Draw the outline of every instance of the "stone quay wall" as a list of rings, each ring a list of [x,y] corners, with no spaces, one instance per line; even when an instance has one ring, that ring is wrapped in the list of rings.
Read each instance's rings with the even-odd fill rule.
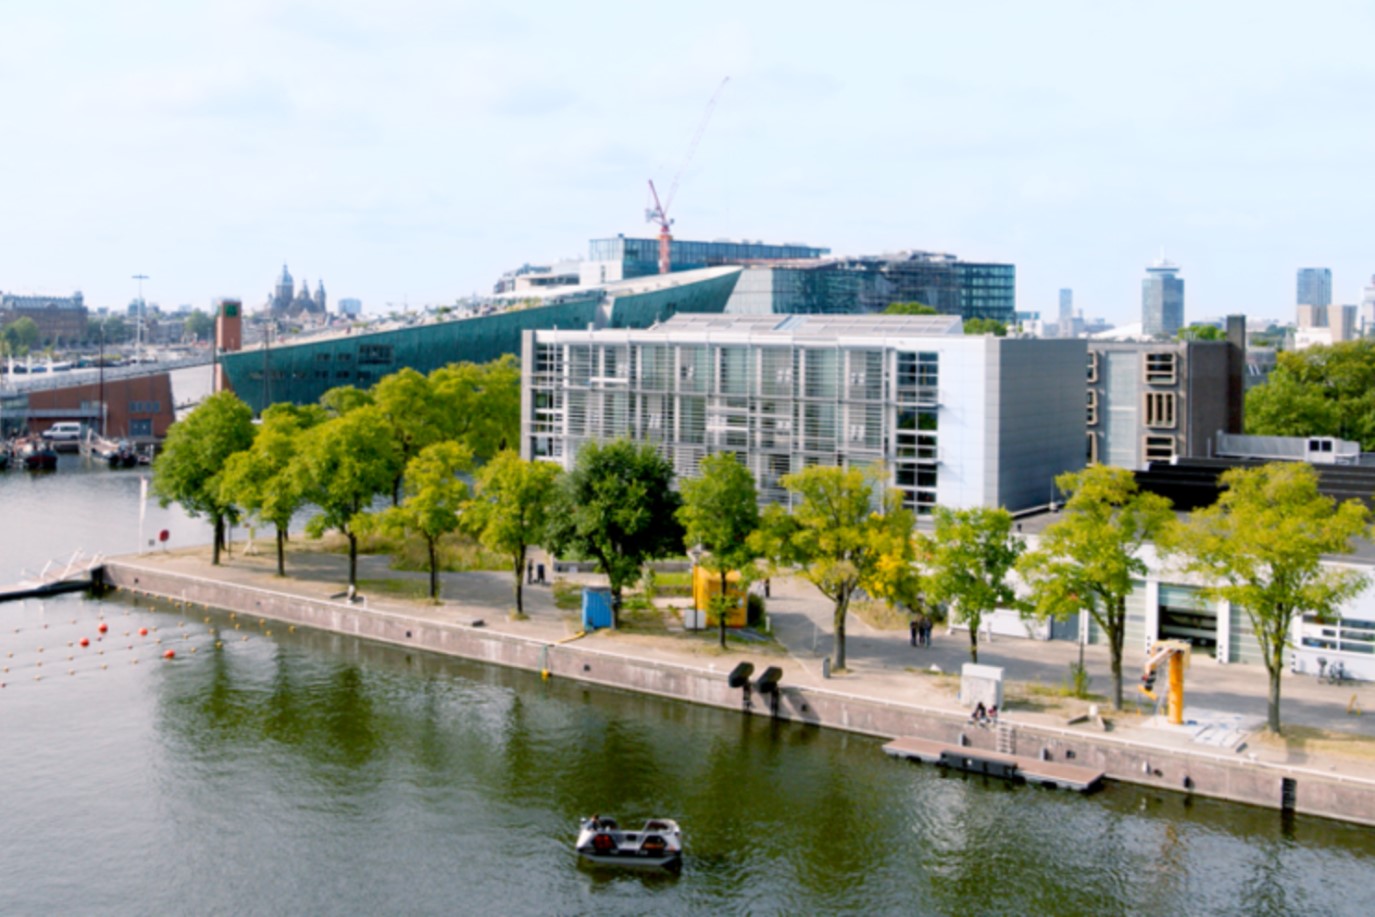
[[[984,750],[996,750],[1001,729],[1006,751],[1101,770],[1110,780],[1375,826],[1375,780],[1355,779],[1312,769],[1251,760],[1242,754],[1152,746],[1099,731],[1017,723],[988,728],[972,726],[964,715],[933,707],[887,701],[846,693],[839,682],[836,689],[790,686],[784,660],[776,716],[785,720],[885,738],[909,735]],[[729,687],[726,671],[624,655],[575,642],[554,643],[495,631],[471,622],[450,622],[325,599],[318,599],[138,565],[129,561],[108,561],[96,578],[107,587],[251,615],[384,643],[537,672],[568,679],[733,710],[745,710],[743,690]],[[755,692],[748,713],[773,716],[770,699]]]

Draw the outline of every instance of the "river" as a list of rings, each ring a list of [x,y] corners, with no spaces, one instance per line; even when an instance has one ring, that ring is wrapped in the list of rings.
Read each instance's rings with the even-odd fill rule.
[[[1367,914],[1375,912],[1375,831],[1117,785],[1088,797],[954,775],[889,760],[874,740],[571,683],[195,609],[69,596],[0,606],[0,737],[0,910],[7,914],[436,914],[703,913],[1028,914]],[[0,581],[10,582],[76,550],[125,553],[139,546],[139,472],[82,467],[80,458],[66,455],[55,475],[0,474],[4,528]],[[596,812],[622,818],[669,815],[684,825],[688,853],[680,876],[648,876],[583,870],[570,852],[576,817]],[[143,522],[143,542],[166,529],[172,546],[206,542],[209,526],[153,504]]]

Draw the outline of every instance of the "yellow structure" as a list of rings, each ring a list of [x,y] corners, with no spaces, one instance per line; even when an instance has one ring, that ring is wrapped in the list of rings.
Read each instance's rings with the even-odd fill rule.
[[[1168,721],[1172,724],[1183,725],[1184,689],[1184,673],[1189,661],[1192,645],[1185,640],[1165,640],[1156,642],[1149,651],[1145,665],[1143,677],[1149,676],[1163,663],[1167,664],[1168,691],[1167,698],[1167,709]],[[1157,699],[1156,694],[1142,685],[1138,689],[1153,700]]]
[[[695,609],[713,614],[712,599],[721,594],[721,579],[719,574],[700,566],[694,566],[692,576],[693,605]],[[727,597],[732,601],[727,612],[725,624],[729,627],[744,627],[747,623],[747,594],[741,587],[741,578],[738,571],[729,571],[726,578],[727,588]],[[711,626],[719,626],[719,622],[711,621]]]

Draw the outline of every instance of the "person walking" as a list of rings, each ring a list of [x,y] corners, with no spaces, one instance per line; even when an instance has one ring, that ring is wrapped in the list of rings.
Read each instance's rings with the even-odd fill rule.
[[[933,620],[928,616],[923,614],[921,622],[920,645],[924,647],[929,648],[931,644],[931,637],[933,629]]]
[[[920,623],[919,618],[914,616],[909,620],[910,640],[910,645],[916,648],[919,644],[920,628]]]

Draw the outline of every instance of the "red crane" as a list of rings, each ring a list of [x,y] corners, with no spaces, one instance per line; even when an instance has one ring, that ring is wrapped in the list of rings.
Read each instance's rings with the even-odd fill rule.
[[[666,197],[661,202],[652,179],[648,182],[654,207],[646,209],[646,221],[659,225],[659,254],[658,261],[659,273],[664,274],[669,273],[671,268],[670,250],[672,241],[671,230],[674,221],[668,217],[668,210],[672,203],[682,176],[691,161],[720,95],[729,80],[728,75],[722,81],[709,101],[698,127],[692,138],[685,158],[674,179]]]

